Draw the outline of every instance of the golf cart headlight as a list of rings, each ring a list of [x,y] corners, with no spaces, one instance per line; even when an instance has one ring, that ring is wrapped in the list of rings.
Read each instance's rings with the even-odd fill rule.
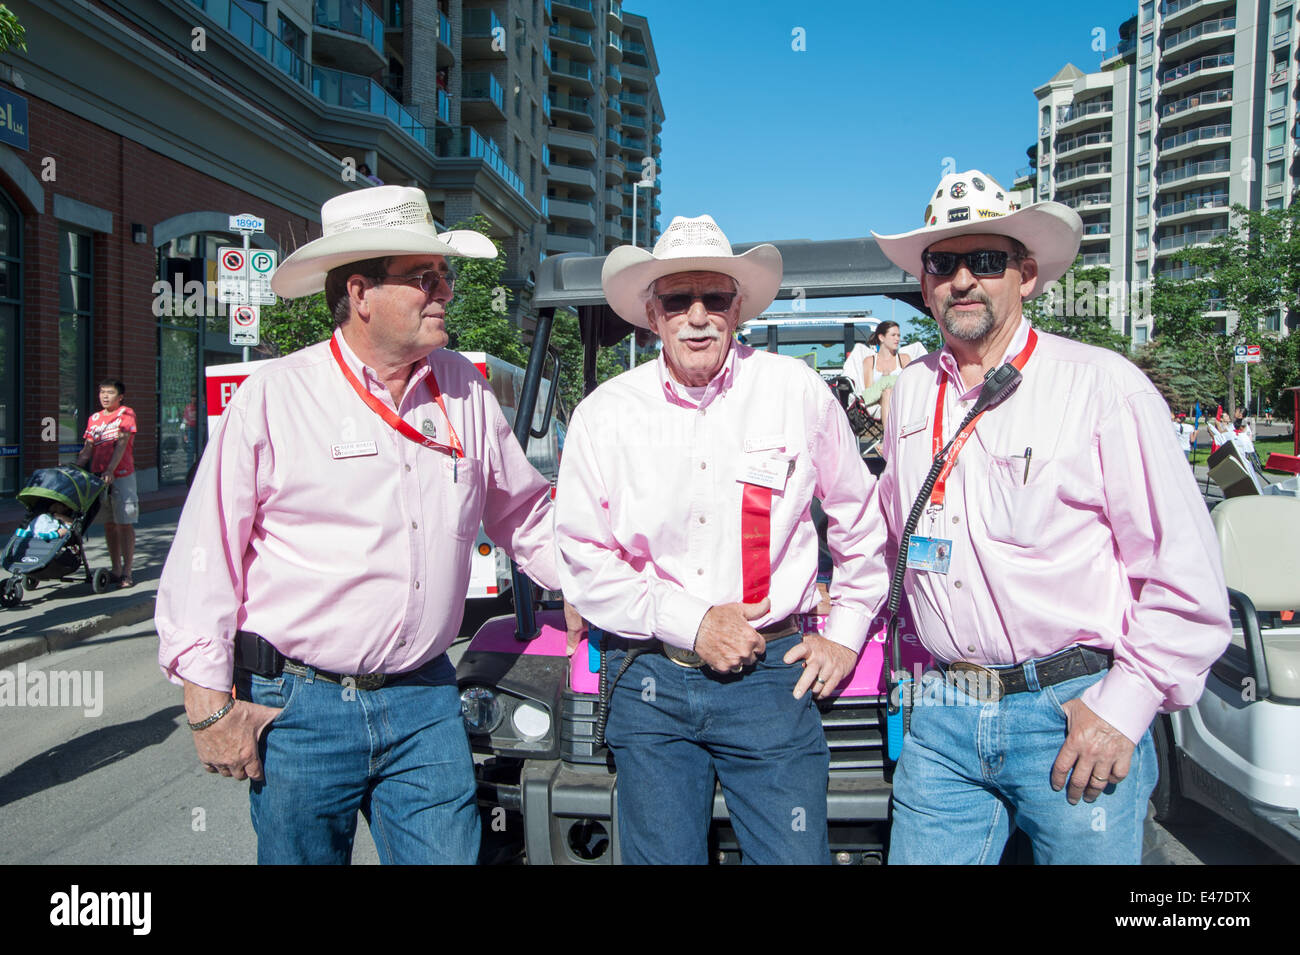
[[[486,687],[468,687],[461,693],[461,708],[463,720],[468,731],[473,734],[487,734],[492,732],[500,725],[503,715],[503,708],[494,691]]]
[[[531,702],[525,702],[516,707],[511,718],[512,726],[522,739],[532,742],[541,739],[549,732],[551,725],[551,720],[548,712],[541,707]]]

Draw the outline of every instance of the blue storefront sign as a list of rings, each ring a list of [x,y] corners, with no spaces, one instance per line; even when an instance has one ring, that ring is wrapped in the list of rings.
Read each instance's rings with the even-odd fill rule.
[[[83,445],[79,444],[62,444],[58,446],[58,454],[68,454],[77,453],[82,450]]]
[[[20,452],[20,445],[0,445],[0,458],[7,457],[17,457]]]
[[[25,98],[9,90],[0,88],[0,142],[16,147],[25,151],[29,149],[28,124],[28,104]]]

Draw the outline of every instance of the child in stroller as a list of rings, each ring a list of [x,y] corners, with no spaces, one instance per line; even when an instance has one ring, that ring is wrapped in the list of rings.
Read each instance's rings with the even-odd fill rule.
[[[111,578],[107,567],[91,572],[84,550],[84,535],[97,513],[104,484],[99,478],[74,466],[38,469],[16,496],[27,509],[26,516],[0,555],[0,566],[12,575],[0,583],[0,607],[15,607],[21,602],[24,584],[28,590],[35,589],[41,581],[69,579],[80,570],[96,594],[109,589]]]

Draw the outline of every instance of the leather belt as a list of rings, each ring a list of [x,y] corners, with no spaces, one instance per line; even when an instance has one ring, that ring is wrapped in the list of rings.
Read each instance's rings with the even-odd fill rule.
[[[988,667],[966,661],[936,661],[948,682],[963,689],[970,695],[993,702],[1008,694],[1023,692],[1030,689],[1025,664]],[[1078,645],[1033,662],[1039,690],[1082,676],[1095,674],[1109,668],[1113,659],[1112,653]]]
[[[317,678],[363,690],[376,690],[387,684],[397,682],[407,674],[341,674],[316,668],[302,662],[284,656],[272,645],[258,634],[239,630],[236,634],[234,663],[235,667],[266,678],[275,678],[286,672],[302,676],[312,674]]]
[[[704,666],[702,659],[693,651],[680,648],[655,640],[651,647],[661,650],[670,661],[682,667],[697,668]],[[757,632],[764,637],[765,641],[788,636],[801,631],[797,615],[788,615],[787,617],[766,627],[758,628]]]

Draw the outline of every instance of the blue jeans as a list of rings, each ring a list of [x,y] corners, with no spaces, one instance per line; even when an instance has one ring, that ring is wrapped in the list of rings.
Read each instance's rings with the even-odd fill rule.
[[[1104,671],[1045,687],[1005,696],[998,702],[981,702],[932,673],[924,676],[894,776],[890,864],[997,864],[1014,824],[1031,839],[1037,864],[1138,864],[1141,860],[1144,820],[1158,770],[1149,728],[1133,753],[1128,777],[1110,786],[1092,803],[1068,804],[1066,789],[1052,791],[1049,773],[1068,732],[1062,703],[1075,698],[1106,675]]]
[[[475,864],[481,836],[472,759],[462,721],[454,668],[443,654],[397,684],[364,691],[309,676],[286,673],[273,679],[237,672],[237,696],[265,705],[284,708],[265,732],[260,748],[265,778],[250,785],[251,818],[258,837],[258,864],[348,864],[351,859],[358,809],[366,816],[381,862],[403,864]]]
[[[622,862],[645,864],[705,864],[716,779],[720,784],[745,863],[829,864],[826,797],[829,756],[818,711],[810,693],[796,701],[791,694],[803,667],[783,664],[781,657],[803,637],[797,634],[769,642],[763,659],[737,676],[678,666],[656,651],[640,655],[618,682],[612,695],[606,737],[617,767],[618,835]],[[620,668],[624,652],[611,648],[609,663],[611,678]]]

